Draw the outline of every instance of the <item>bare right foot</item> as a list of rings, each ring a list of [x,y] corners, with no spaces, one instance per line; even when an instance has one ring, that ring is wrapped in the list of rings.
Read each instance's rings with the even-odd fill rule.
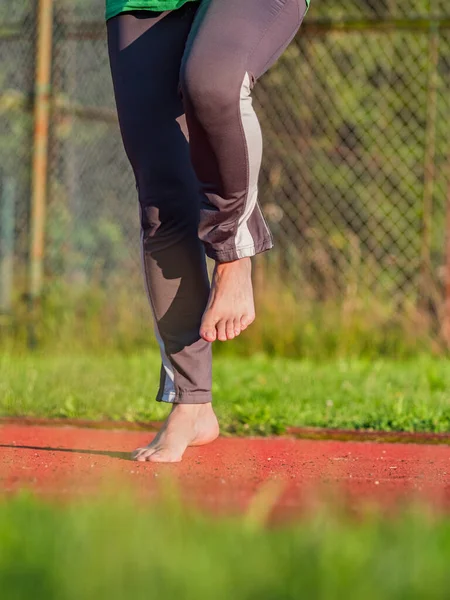
[[[142,462],[146,461],[155,462],[179,462],[188,446],[204,445],[211,442],[219,436],[219,424],[210,402],[205,404],[174,404],[172,410],[162,428],[148,446],[135,450],[132,455],[133,459]]]
[[[224,263],[217,263],[215,267],[210,295],[207,307],[203,316],[199,335],[206,341],[213,342],[217,339],[223,341],[234,339],[254,321],[255,313],[251,272],[251,258],[244,258],[232,262]]]

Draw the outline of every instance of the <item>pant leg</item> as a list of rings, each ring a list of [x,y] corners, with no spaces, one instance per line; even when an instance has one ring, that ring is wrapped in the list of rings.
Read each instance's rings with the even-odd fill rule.
[[[200,338],[199,329],[209,293],[209,287],[204,250],[198,236],[200,188],[190,161],[188,144],[182,130],[183,111],[179,88],[179,72],[182,56],[197,6],[194,2],[177,11],[162,13],[143,12],[123,14],[108,21],[108,39],[111,68],[121,131],[125,148],[135,174],[140,208],[143,268],[162,356],[161,383],[157,399],[177,403],[203,403],[211,401],[211,346]]]
[[[252,106],[251,89],[254,83],[279,57],[297,32],[307,9],[305,0],[202,0],[188,42],[181,69],[181,81],[190,139],[192,161],[204,192],[200,216],[199,236],[204,243],[207,255],[221,263],[253,255],[272,248],[272,239],[258,203],[258,181],[262,152],[262,137],[257,117]]]

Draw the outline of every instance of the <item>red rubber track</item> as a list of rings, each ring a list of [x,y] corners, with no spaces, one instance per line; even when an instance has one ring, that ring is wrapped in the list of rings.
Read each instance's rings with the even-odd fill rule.
[[[154,434],[139,431],[103,430],[69,427],[23,426],[14,425],[0,425],[0,488],[8,494],[26,488],[40,494],[71,499],[104,490],[123,489],[128,486],[146,498],[157,497],[161,481],[174,480],[185,501],[222,513],[240,512],[249,506],[270,505],[273,515],[283,517],[293,515],[319,502],[330,501],[335,505],[357,510],[367,504],[384,509],[397,509],[412,501],[425,501],[437,509],[450,512],[450,446],[418,444],[298,440],[291,438],[220,438],[208,446],[188,449],[182,463],[165,465],[133,462],[129,458],[130,451],[149,442]]]

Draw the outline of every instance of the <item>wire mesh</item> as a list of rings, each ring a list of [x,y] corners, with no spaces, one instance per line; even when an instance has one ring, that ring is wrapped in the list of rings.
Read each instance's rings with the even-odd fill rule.
[[[279,62],[262,78],[255,89],[255,103],[266,141],[260,188],[261,203],[275,238],[276,249],[263,258],[267,271],[282,272],[289,285],[318,300],[343,297],[349,285],[360,287],[365,293],[428,303],[438,311],[445,282],[445,221],[450,185],[450,13],[447,0],[322,0],[313,4],[300,32]],[[107,53],[103,0],[55,0],[48,206],[45,263],[46,282],[65,281],[71,285],[106,285],[111,276],[141,287],[138,245],[137,197],[131,170],[125,157],[117,125]],[[0,72],[0,180],[13,177],[16,182],[15,273],[19,274],[26,263],[29,210],[36,19],[34,2],[23,1],[0,9],[0,51],[4,59]],[[16,286],[20,291],[24,284],[20,275],[16,275]]]

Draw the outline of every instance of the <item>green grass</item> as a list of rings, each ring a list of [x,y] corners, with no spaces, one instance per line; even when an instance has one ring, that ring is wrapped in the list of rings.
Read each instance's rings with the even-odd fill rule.
[[[287,425],[332,427],[394,431],[419,431],[439,432],[450,431],[450,363],[448,359],[427,357],[398,361],[384,359],[372,360],[332,360],[323,362],[301,361],[257,355],[248,358],[220,356],[216,358],[214,370],[214,401],[224,432],[269,434],[282,432]],[[164,418],[168,407],[154,401],[159,371],[159,357],[154,351],[131,355],[112,354],[103,356],[93,355],[61,354],[57,356],[0,354],[0,415],[144,421]]]
[[[4,600],[91,600],[155,599],[212,600],[336,599],[369,600],[428,600],[447,599],[450,587],[450,519],[412,510],[398,519],[386,519],[373,514],[357,520],[321,512],[290,525],[270,529],[254,523],[250,515],[238,518],[217,519],[181,511],[173,502],[163,507],[137,505],[116,498],[114,503],[103,500],[62,506],[47,504],[25,496],[0,502],[0,590]]]

